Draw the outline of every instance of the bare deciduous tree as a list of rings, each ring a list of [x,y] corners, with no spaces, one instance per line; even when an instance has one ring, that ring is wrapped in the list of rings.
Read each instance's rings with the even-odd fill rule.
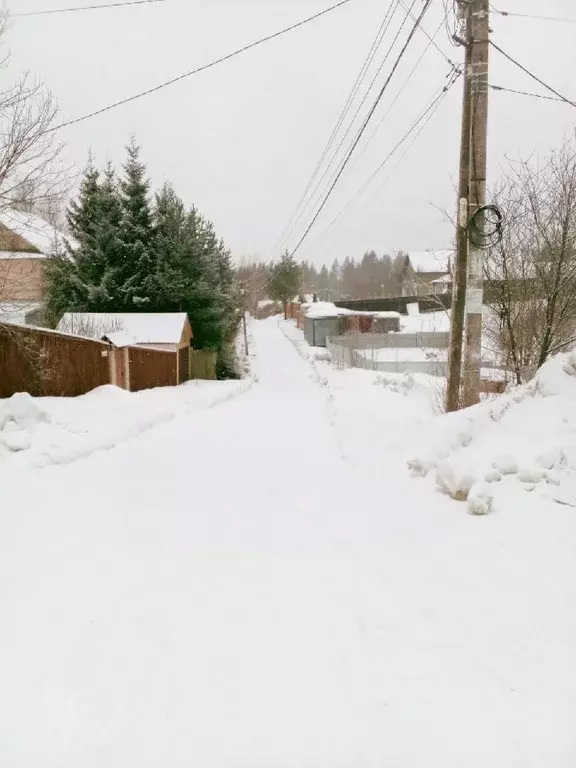
[[[487,299],[492,309],[492,316],[487,319],[487,329],[495,347],[500,350],[505,364],[513,368],[517,383],[521,383],[535,369],[541,366],[552,352],[566,344],[576,335],[576,145],[572,139],[553,153],[544,165],[528,161],[513,165],[491,197],[505,213],[502,241],[486,252],[485,269]]]
[[[17,204],[21,209],[30,211],[53,205],[55,201],[60,201],[68,186],[69,174],[62,161],[63,145],[57,140],[55,130],[58,107],[54,99],[41,83],[34,80],[30,74],[25,74],[9,85],[0,87],[0,210]],[[0,58],[0,72],[5,73],[9,64],[9,53]],[[4,37],[6,17],[0,17],[0,48]]]

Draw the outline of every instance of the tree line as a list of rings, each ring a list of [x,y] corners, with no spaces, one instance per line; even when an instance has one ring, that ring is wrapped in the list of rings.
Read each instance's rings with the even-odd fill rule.
[[[257,262],[247,262],[240,265],[237,270],[238,281],[250,286],[254,302],[261,298],[276,298],[279,277],[294,270],[296,264],[298,277],[296,283],[292,280],[288,282],[290,289],[295,288],[291,296],[315,294],[318,300],[334,301],[342,299],[373,298],[396,296],[401,295],[402,274],[406,253],[400,251],[393,255],[384,254],[380,256],[373,250],[369,250],[358,260],[348,257],[341,262],[336,259],[330,267],[324,265],[319,268],[307,261],[297,264],[286,254],[268,266]]]
[[[239,320],[238,299],[230,253],[210,222],[194,207],[187,208],[168,182],[151,196],[145,165],[140,158],[140,148],[133,140],[128,147],[126,160],[119,173],[110,163],[103,169],[96,168],[90,159],[84,172],[78,198],[71,202],[67,210],[69,239],[64,252],[49,260],[47,268],[47,320],[53,324],[66,312],[187,312],[193,329],[195,348],[215,350],[218,354],[218,375],[223,377],[234,375],[234,342]]]

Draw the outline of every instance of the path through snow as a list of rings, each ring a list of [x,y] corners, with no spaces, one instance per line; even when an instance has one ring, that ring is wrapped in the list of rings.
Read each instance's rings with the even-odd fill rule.
[[[497,515],[480,521],[467,516],[460,507],[409,478],[398,450],[387,451],[386,434],[373,450],[374,462],[346,453],[346,430],[328,389],[319,385],[310,366],[271,320],[253,324],[258,382],[242,397],[163,425],[130,442],[71,465],[4,473],[0,514],[0,763],[7,768],[144,768],[148,766],[369,768],[486,768],[572,767],[576,759],[576,621],[576,572],[572,548],[562,543],[563,510],[552,527],[510,511],[508,524]]]

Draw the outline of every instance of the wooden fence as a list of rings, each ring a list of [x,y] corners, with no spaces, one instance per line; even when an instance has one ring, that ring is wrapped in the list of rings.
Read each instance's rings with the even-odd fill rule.
[[[130,390],[134,392],[150,388],[166,386],[175,386],[179,383],[177,371],[177,353],[156,349],[140,347],[129,347],[129,374]]]
[[[199,350],[189,349],[189,378],[192,379],[216,380],[216,369],[217,353],[206,350]]]
[[[109,345],[103,342],[70,336],[50,331],[7,324],[0,324],[0,397],[8,397],[18,391],[26,391],[35,396],[77,396],[101,385],[110,383]]]
[[[35,396],[63,396],[72,397],[84,394],[99,386],[113,383],[137,391],[150,388],[176,385],[188,379],[190,367],[187,349],[180,351],[180,377],[178,371],[179,353],[137,346],[118,349],[105,342],[39,328],[3,323],[0,326],[0,398],[9,397],[15,393],[25,391]],[[213,365],[214,375],[207,358],[204,372],[206,378],[215,378],[215,360]]]

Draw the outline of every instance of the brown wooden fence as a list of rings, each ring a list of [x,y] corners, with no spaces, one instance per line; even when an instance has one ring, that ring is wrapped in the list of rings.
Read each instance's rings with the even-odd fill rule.
[[[190,373],[190,379],[216,380],[216,369],[217,353],[206,350],[198,350],[190,349],[189,353]]]
[[[0,323],[0,398],[9,397],[15,393],[25,391],[35,396],[79,396],[99,386],[113,383],[125,387],[129,382],[129,390],[136,391],[157,387],[177,385],[188,378],[189,370],[188,350],[180,350],[180,382],[178,380],[178,353],[145,347],[114,348],[109,343],[43,329],[4,323]],[[128,357],[128,369],[124,365],[124,357]]]
[[[155,349],[140,347],[129,347],[129,371],[130,391],[137,391],[155,387],[170,386],[178,385],[177,366],[177,353]]]
[[[190,347],[184,347],[179,350],[178,357],[178,372],[180,383],[184,383],[190,379],[190,362],[189,358],[190,354]]]
[[[16,392],[25,391],[37,396],[76,396],[87,392],[96,387],[110,382],[109,345],[99,341],[75,337],[50,331],[7,324],[0,324],[0,397],[8,397]]]

